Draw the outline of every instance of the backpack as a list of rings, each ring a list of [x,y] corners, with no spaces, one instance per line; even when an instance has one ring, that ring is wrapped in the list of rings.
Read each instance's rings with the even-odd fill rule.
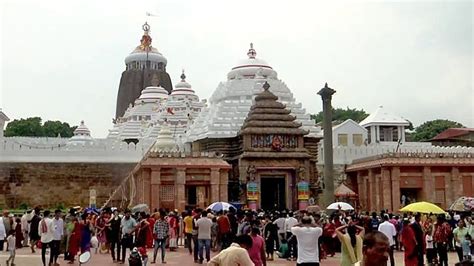
[[[371,229],[374,230],[378,230],[379,223],[378,219],[374,218],[372,218],[370,222]]]

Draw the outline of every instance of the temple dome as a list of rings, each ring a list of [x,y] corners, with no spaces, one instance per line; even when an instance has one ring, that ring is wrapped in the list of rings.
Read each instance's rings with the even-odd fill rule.
[[[140,96],[136,101],[155,101],[168,98],[168,92],[163,87],[159,86],[150,86],[145,88],[142,92]]]
[[[70,138],[68,142],[68,145],[73,144],[73,145],[80,144],[85,144],[93,141],[93,137],[92,139],[90,132],[91,133],[87,126],[85,125],[84,121],[81,121],[80,125],[74,130],[73,137]]]
[[[167,64],[167,60],[156,48],[151,46],[152,39],[149,34],[150,27],[146,22],[143,26],[144,34],[140,40],[141,44],[134,49],[125,59],[125,64],[129,64],[133,62],[144,62],[148,61],[156,63],[161,63],[165,65]]]
[[[250,48],[247,54],[248,58],[239,61],[232,69],[228,74],[228,80],[234,79],[241,78],[277,78],[277,72],[273,70],[273,68],[264,60],[256,58],[256,52],[251,42]]]
[[[153,146],[151,150],[153,152],[169,152],[176,151],[177,149],[177,144],[169,127],[167,123],[168,122],[164,122],[161,126],[157,139]]]
[[[192,86],[184,79],[186,79],[186,75],[184,73],[184,69],[181,76],[180,75],[181,81],[175,85],[175,89],[171,92],[171,95],[193,95],[196,93],[194,92],[196,91],[192,90]]]

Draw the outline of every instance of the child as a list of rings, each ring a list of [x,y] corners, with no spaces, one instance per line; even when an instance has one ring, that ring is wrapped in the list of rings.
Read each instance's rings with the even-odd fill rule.
[[[9,235],[7,238],[7,250],[8,250],[10,255],[6,263],[7,266],[9,265],[13,266],[15,265],[14,262],[16,250],[16,243],[15,230],[10,230]]]
[[[433,228],[429,227],[426,234],[425,238],[426,250],[426,258],[427,256],[428,265],[432,265],[433,264],[435,259],[436,259],[436,249],[434,249],[433,239],[432,234],[432,229]]]
[[[462,247],[463,255],[463,259],[466,260],[470,261],[471,259],[471,250],[470,245],[471,247],[471,236],[468,234],[466,234],[464,241],[461,243]]]
[[[142,262],[142,266],[147,266],[148,258],[147,251],[145,247],[139,247],[138,250],[138,252],[141,256]]]
[[[279,249],[276,253],[277,254],[279,258],[289,258],[289,253],[288,244],[286,239],[282,239],[281,242]]]

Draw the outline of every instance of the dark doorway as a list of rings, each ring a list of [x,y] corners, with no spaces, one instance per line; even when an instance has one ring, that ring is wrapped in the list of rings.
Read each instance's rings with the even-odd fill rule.
[[[186,205],[191,208],[195,207],[197,203],[197,191],[196,186],[186,186]]]
[[[265,210],[281,210],[286,208],[285,185],[285,177],[261,177],[261,208]]]

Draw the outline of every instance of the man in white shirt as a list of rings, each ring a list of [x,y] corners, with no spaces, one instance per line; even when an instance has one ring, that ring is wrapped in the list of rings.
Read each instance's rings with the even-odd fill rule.
[[[31,210],[29,210],[23,214],[21,218],[21,226],[23,237],[23,242],[22,246],[24,247],[28,246],[29,239],[28,238],[28,234],[29,230],[28,229],[29,225],[28,223],[28,219],[31,213]]]
[[[396,236],[397,232],[395,226],[391,223],[389,221],[389,217],[386,213],[383,217],[383,222],[379,225],[378,230],[379,231],[386,235],[389,240],[389,247],[390,245],[389,253],[391,266],[394,266],[395,264],[393,252],[395,244],[394,237]]]
[[[44,218],[40,221],[38,231],[40,235],[42,247],[42,258],[43,266],[46,266],[46,257],[45,259],[46,254],[46,250],[49,246],[50,250],[52,246],[52,242],[54,239],[54,225],[52,219],[48,216],[50,216],[50,212],[49,210],[45,210],[43,216],[44,214]],[[48,265],[52,265],[53,261],[53,257],[51,254],[50,259],[50,260]]]
[[[203,211],[201,215],[203,216],[201,218],[197,220],[196,225],[198,232],[198,237],[197,235],[198,241],[198,242],[199,263],[203,263],[203,250],[205,247],[206,253],[206,259],[208,263],[210,260],[210,253],[211,235],[211,231],[212,221],[211,219],[207,217],[207,212]]]
[[[289,217],[285,220],[286,238],[288,242],[288,246],[290,254],[290,258],[293,258],[293,260],[296,260],[297,256],[297,240],[295,237],[291,237],[292,235],[292,230],[291,232],[292,227],[293,227],[298,224],[298,220],[297,219],[293,217],[293,213],[291,211],[288,215]]]
[[[53,257],[54,262],[53,266],[58,266],[60,265],[56,262],[60,254],[60,245],[62,238],[64,234],[64,223],[62,218],[61,217],[61,209],[60,211],[59,209],[55,211],[55,216],[53,220],[54,229],[54,238],[52,242],[51,253]]]
[[[291,228],[292,234],[296,237],[298,246],[297,248],[298,254],[297,261],[297,265],[319,266],[319,238],[322,234],[322,228],[316,226],[311,223],[311,219],[308,217],[303,217],[300,224],[298,224]]]
[[[286,230],[285,226],[286,214],[284,213],[280,213],[279,219],[278,217],[273,223],[278,226],[278,231],[277,231],[279,238],[279,245],[281,242],[281,240],[286,238]]]

